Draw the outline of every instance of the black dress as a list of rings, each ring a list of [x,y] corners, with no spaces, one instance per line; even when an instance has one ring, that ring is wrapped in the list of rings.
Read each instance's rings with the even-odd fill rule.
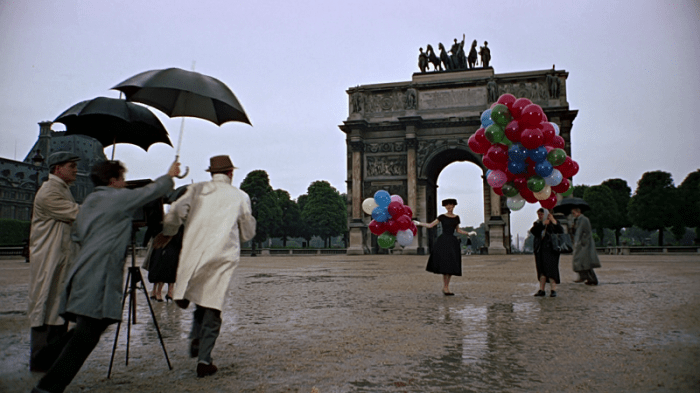
[[[530,231],[534,237],[533,244],[538,282],[541,276],[545,276],[548,280],[553,278],[556,284],[560,284],[559,263],[560,253],[553,249],[551,241],[551,233],[563,233],[563,227],[559,224],[549,224],[545,225],[539,221],[536,221]]]
[[[432,248],[431,254],[429,258],[426,270],[436,274],[445,274],[458,276],[462,276],[461,261],[460,242],[454,233],[460,222],[459,216],[449,217],[443,214],[437,217],[442,225],[442,233],[437,239]]]
[[[181,250],[184,230],[184,226],[181,226],[177,234],[173,236],[169,243],[164,247],[160,249],[154,249],[152,251],[149,263],[149,271],[148,278],[149,282],[154,283],[160,282],[167,283],[175,283],[179,261],[179,255]]]

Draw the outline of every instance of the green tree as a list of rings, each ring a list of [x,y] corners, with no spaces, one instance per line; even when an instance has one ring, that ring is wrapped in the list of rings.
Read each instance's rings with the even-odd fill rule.
[[[283,245],[283,247],[286,247],[287,237],[299,237],[302,233],[302,227],[301,212],[297,203],[292,200],[289,193],[284,190],[278,189],[273,192],[277,200],[277,204],[281,208],[282,214],[281,224],[276,232],[271,236],[276,237],[281,237]]]
[[[586,214],[590,221],[592,228],[596,230],[597,234],[602,246],[605,228],[612,228],[617,221],[619,221],[618,217],[619,213],[613,193],[606,185],[598,185],[589,187],[584,191],[583,199],[588,203],[591,208]]]
[[[603,182],[601,185],[607,186],[612,192],[618,212],[610,229],[614,230],[615,241],[615,245],[620,246],[621,229],[629,227],[633,225],[629,218],[628,211],[628,206],[631,195],[631,189],[625,180],[621,179],[610,179]]]
[[[574,185],[573,188],[572,197],[583,198],[585,191],[590,187],[587,185]]]
[[[306,223],[302,215],[302,221],[301,228],[299,236],[300,237],[306,240],[306,245],[310,246],[310,242],[314,235],[310,226],[306,224]],[[297,199],[297,204],[299,208],[300,212],[303,212],[306,205],[310,197],[306,194],[302,194]]]
[[[250,196],[253,207],[253,213],[257,220],[256,235],[253,241],[259,244],[267,239],[274,233],[278,232],[279,228],[282,224],[282,210],[277,203],[277,199],[270,184],[268,174],[263,170],[254,170],[248,174],[240,185],[240,189],[244,191]]]
[[[647,230],[659,230],[658,245],[663,246],[663,234],[665,228],[673,225],[677,219],[678,206],[676,201],[677,197],[671,174],[663,171],[645,172],[639,181],[635,193],[630,200],[628,207],[629,216],[634,225]]]
[[[308,188],[303,208],[301,212],[302,219],[312,234],[320,237],[330,246],[330,238],[334,236],[344,235],[347,230],[347,209],[345,201],[340,193],[326,181],[314,181]]]
[[[678,201],[681,214],[678,215],[679,223],[673,227],[680,227],[673,230],[677,233],[682,233],[681,228],[695,228],[696,238],[700,238],[700,168],[688,175],[678,187]]]

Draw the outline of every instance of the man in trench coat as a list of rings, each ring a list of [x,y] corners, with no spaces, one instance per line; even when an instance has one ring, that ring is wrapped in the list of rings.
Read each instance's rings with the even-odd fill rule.
[[[190,337],[190,353],[192,357],[198,357],[197,376],[202,377],[213,374],[218,370],[210,357],[222,324],[221,314],[226,293],[240,258],[240,243],[251,239],[255,236],[256,221],[252,214],[249,196],[231,184],[235,168],[228,155],[210,157],[210,167],[206,170],[212,174],[212,180],[189,185],[184,195],[173,204],[164,219],[163,233],[156,237],[154,244],[156,248],[161,247],[178,232],[181,225],[185,225],[183,241],[173,298],[180,308],[187,308],[190,302],[196,305]]]
[[[32,218],[29,248],[30,252],[30,284],[28,296],[28,315],[30,322],[30,371],[44,372],[49,368],[60,352],[59,340],[67,331],[68,323],[61,318],[58,313],[59,300],[65,273],[75,252],[75,247],[70,238],[71,226],[77,216],[79,208],[72,195],[69,186],[76,180],[78,155],[62,151],[51,154],[48,159],[50,171],[48,181],[44,182],[35,197]]]
[[[579,273],[580,279],[585,280],[586,285],[598,285],[598,279],[593,269],[601,267],[600,259],[599,260],[592,235],[592,228],[589,220],[586,216],[582,214],[581,209],[577,208],[573,208],[571,212],[574,217],[574,226],[575,230],[573,255],[572,260],[573,270]]]
[[[95,165],[91,172],[91,179],[96,186],[93,192],[87,196],[75,221],[72,237],[81,247],[66,276],[64,289],[61,294],[59,309],[60,315],[67,320],[76,322],[76,326],[67,333],[67,342],[63,351],[32,392],[62,392],[78,372],[99,341],[101,335],[109,325],[121,321],[124,271],[127,247],[131,239],[132,221],[136,211],[149,202],[165,195],[173,189],[173,177],[179,175],[179,163],[173,163],[167,173],[144,187],[127,190],[124,177],[125,169],[119,161],[105,161]]]

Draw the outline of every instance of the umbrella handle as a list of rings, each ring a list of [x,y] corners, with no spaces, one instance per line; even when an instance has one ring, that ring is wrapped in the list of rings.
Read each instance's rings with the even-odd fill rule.
[[[176,176],[177,178],[182,179],[184,178],[188,175],[189,171],[189,167],[187,166],[186,165],[185,172],[181,175]]]

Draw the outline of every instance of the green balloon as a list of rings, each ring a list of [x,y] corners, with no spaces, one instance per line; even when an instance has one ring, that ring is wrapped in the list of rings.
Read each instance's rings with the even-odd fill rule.
[[[573,184],[571,184],[568,190],[563,193],[561,193],[562,197],[567,197],[571,195],[572,195],[573,191]]]
[[[512,182],[508,182],[502,186],[502,193],[507,197],[513,197],[519,194],[519,192]]]
[[[497,143],[501,143],[505,137],[505,133],[504,128],[496,124],[492,124],[486,128],[485,133],[485,137],[493,144]]]
[[[491,113],[491,119],[498,125],[504,127],[513,119],[506,105],[501,104],[497,104],[492,108]]]
[[[547,156],[547,160],[555,167],[561,165],[565,160],[567,156],[566,152],[562,149],[561,148],[557,148],[550,151]]]
[[[527,184],[528,189],[530,189],[533,193],[541,191],[545,186],[546,185],[545,181],[541,176],[537,175],[534,175],[528,179]]]
[[[506,136],[504,136],[500,143],[505,145],[510,148],[513,144],[513,142],[509,140]]]
[[[393,247],[396,240],[395,236],[390,233],[391,232],[386,231],[378,237],[377,241],[379,246],[383,248],[389,248]]]

